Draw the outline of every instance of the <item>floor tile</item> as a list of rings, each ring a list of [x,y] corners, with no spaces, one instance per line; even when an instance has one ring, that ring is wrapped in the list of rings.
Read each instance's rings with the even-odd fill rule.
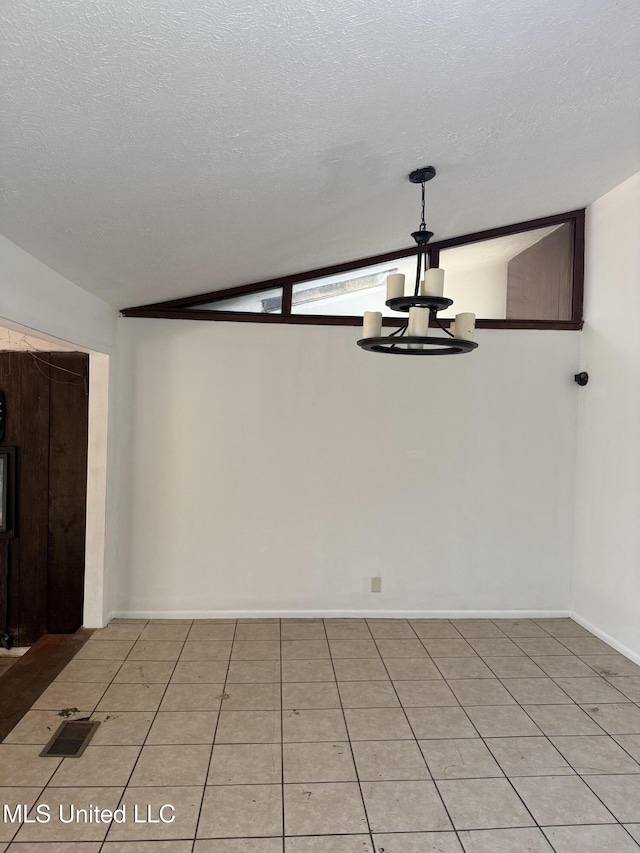
[[[620,677],[610,677],[609,681],[617,691],[624,695],[628,699],[635,702],[640,702],[640,677],[635,677],[624,676]],[[597,701],[597,702],[608,701],[606,699],[599,698],[597,699],[589,699],[583,700],[588,702]],[[614,699],[613,701],[624,701]]]
[[[548,739],[543,737],[509,737],[505,738],[492,738],[487,743],[490,750],[504,772],[509,777],[525,776],[566,775],[574,775],[572,768]]]
[[[252,624],[241,624],[237,626],[234,638],[235,642],[254,641],[280,641],[281,630],[279,624],[270,623]]]
[[[455,828],[460,829],[484,829],[534,826],[534,822],[507,780],[503,779],[475,779],[471,780],[449,780],[436,782]]]
[[[340,699],[344,708],[368,708],[399,707],[400,704],[394,688],[391,681],[380,681],[339,682]]]
[[[100,853],[191,853],[192,840],[184,841],[173,840],[171,841],[137,841],[139,842],[123,841],[107,842],[100,848]],[[66,851],[60,851],[60,853],[67,853]],[[72,849],[68,853],[74,853]],[[33,853],[38,853],[38,851],[33,851]]]
[[[183,646],[183,642],[144,641],[138,640],[131,650],[128,656],[128,660],[145,660],[168,661],[176,661],[181,653]]]
[[[605,851],[616,851],[616,853],[638,853],[638,847],[621,826],[608,825],[589,825],[585,826],[547,827],[544,831],[557,853],[605,853]]]
[[[592,775],[608,773],[617,774],[640,773],[640,765],[635,761],[610,737],[606,735],[599,736],[579,736],[555,737],[551,738],[552,742],[579,775]]]
[[[166,690],[159,709],[165,711],[217,711],[220,707],[224,690],[223,685],[204,683],[192,684],[170,683]]]
[[[330,658],[329,650],[329,646],[326,639],[318,639],[314,640],[282,640],[282,660],[325,660]]]
[[[73,842],[67,841],[65,842],[29,842],[15,843],[7,847],[0,843],[0,851],[8,851],[8,853],[98,853],[103,849],[101,840],[93,842],[87,841]]]
[[[420,640],[415,639],[377,639],[376,642],[378,650],[383,659],[392,658],[417,658],[428,657],[424,647]]]
[[[500,777],[504,775],[488,748],[480,738],[470,739],[458,739],[420,740],[419,744],[433,778],[437,780]]]
[[[323,782],[346,782],[357,781],[354,764],[349,743],[345,742],[322,742],[318,743],[285,743],[283,749],[284,783]]]
[[[238,710],[279,710],[281,706],[281,690],[279,684],[228,684],[224,690],[222,702],[222,706],[225,711]]]
[[[378,833],[374,834],[375,850],[382,850],[386,853],[462,853],[462,849],[454,831],[447,832],[409,833],[382,834]]]
[[[535,656],[531,659],[549,676],[553,678],[558,677],[593,677],[595,673],[593,669],[580,659],[572,655],[555,655],[550,656]]]
[[[62,718],[59,711],[41,710],[30,710],[26,714],[4,739],[4,743],[25,744],[39,744],[43,746],[49,741],[62,722],[86,717],[91,713],[87,711],[68,711]]]
[[[596,797],[582,779],[575,777],[562,776],[558,777],[545,776],[513,778],[512,783],[539,825],[547,826],[554,825],[597,823],[615,823],[614,818]],[[609,777],[586,777],[590,780]]]
[[[524,705],[523,708],[546,735],[597,735],[602,734],[602,729],[576,705]]]
[[[443,677],[448,680],[457,679],[482,678],[495,678],[494,674],[479,657],[465,657],[459,658],[452,657],[448,658],[434,658],[434,661]]]
[[[60,842],[101,841],[107,833],[109,823],[86,823],[82,822],[64,823],[59,820],[60,808],[65,819],[69,818],[71,806],[78,808],[86,808],[90,805],[98,806],[102,809],[115,809],[120,799],[122,788],[101,787],[63,788],[48,787],[39,797],[38,802],[49,806],[52,819],[48,824],[36,823],[22,826],[14,838],[15,842],[32,841]]]
[[[216,743],[279,743],[281,735],[281,714],[276,711],[221,711],[215,741]]]
[[[625,676],[640,677],[640,667],[622,655],[616,654],[611,655],[597,655],[591,656],[585,655],[581,656],[582,661],[590,666],[597,673],[607,678]]]
[[[465,619],[451,621],[463,637],[476,639],[485,638],[497,638],[505,636],[500,628],[489,620],[483,619],[477,620]]]
[[[15,808],[19,805],[24,805],[29,811],[38,798],[41,792],[41,787],[26,787],[13,786],[9,787],[0,787],[0,802],[3,806],[3,814],[4,812],[4,805],[8,807],[13,815],[15,813]],[[0,851],[4,845],[1,842],[10,841],[17,831],[20,825],[18,820],[13,824],[9,819],[4,819],[0,822]]]
[[[227,661],[191,661],[179,660],[175,667],[170,679],[172,683],[183,683],[187,684],[202,683],[216,683],[223,684],[226,678],[228,666]]]
[[[634,838],[640,846],[640,823],[636,824],[625,824],[625,828],[628,833]]]
[[[459,679],[451,682],[451,689],[462,706],[471,705],[506,705],[515,704],[514,698],[501,683],[498,679]]]
[[[147,623],[140,635],[140,640],[143,642],[152,641],[156,642],[158,641],[163,642],[184,641],[192,625],[188,624]]]
[[[128,782],[132,770],[140,752],[140,746],[94,746],[92,741],[80,757],[64,759],[56,771],[49,784],[55,787],[124,787]]]
[[[42,694],[32,706],[34,710],[59,710],[70,708],[94,710],[108,687],[106,683],[53,682]]]
[[[341,707],[337,686],[335,681],[329,682],[318,682],[290,683],[282,685],[282,703],[284,709],[336,709]]]
[[[305,622],[299,622],[297,623],[283,623],[281,627],[281,634],[282,640],[322,640],[326,639],[325,629],[322,622],[306,624]]]
[[[461,635],[457,629],[449,622],[445,620],[424,621],[418,620],[410,620],[410,625],[420,639],[460,639]]]
[[[585,781],[620,822],[627,823],[633,823],[640,822],[640,775],[598,775],[586,777]]]
[[[549,619],[535,620],[544,628],[546,632],[556,637],[573,636],[587,636],[591,634],[588,631],[570,618],[563,618],[557,619],[553,618]]]
[[[73,659],[58,675],[55,680],[57,683],[64,682],[104,682],[109,683],[116,674],[122,665],[120,661],[108,660],[83,660]]]
[[[231,624],[205,624],[195,621],[191,628],[187,638],[187,642],[230,641],[234,638],[235,625]]]
[[[227,688],[230,684],[237,683],[280,683],[280,661],[231,661],[227,677]]]
[[[640,764],[640,735],[615,735],[614,740]]]
[[[41,746],[6,744],[0,744],[0,786],[6,787],[21,786],[27,786],[42,787],[46,785],[61,762],[61,759],[52,757],[40,758]]]
[[[521,708],[509,706],[478,706],[466,708],[467,713],[482,737],[507,737],[540,735],[541,731]]]
[[[529,656],[552,656],[561,655],[565,656],[571,654],[567,647],[557,640],[550,637],[548,638],[518,638],[514,640],[515,644]]]
[[[345,715],[350,738],[352,741],[359,740],[389,740],[412,739],[414,736],[402,710],[393,708],[383,709],[345,709]]]
[[[157,712],[146,742],[151,745],[194,744],[212,744],[218,718],[218,713],[214,711],[194,711],[189,712]]]
[[[155,712],[151,711],[143,712],[95,712],[90,719],[101,723],[91,740],[91,745],[139,745],[143,744],[152,723]]]
[[[204,785],[212,747],[208,745],[184,745],[145,745],[142,749],[129,784],[133,786],[139,786],[162,785],[166,786],[191,785]]]
[[[282,761],[280,744],[216,744],[213,749],[207,785],[242,785],[279,784],[282,780]]]
[[[543,629],[532,620],[528,619],[497,619],[491,621],[506,635],[511,638],[544,637],[549,636]]]
[[[561,640],[562,644],[575,654],[580,656],[587,655],[611,655],[614,651],[610,645],[595,637],[563,637]]]
[[[188,640],[184,645],[180,654],[180,661],[212,661],[221,660],[228,661],[230,657],[232,646],[230,642],[222,641],[194,641]]]
[[[502,683],[519,704],[533,704],[553,705],[572,704],[571,698],[551,679],[547,677],[541,678],[503,678]]]
[[[439,831],[451,829],[451,824],[434,783],[430,781],[401,781],[383,782],[363,782],[361,785],[369,822],[372,832],[404,832]]]
[[[294,710],[284,710],[282,715],[283,735],[284,742],[309,742],[332,741],[347,741],[347,734],[342,711],[337,709],[319,710]]]
[[[292,784],[284,786],[285,835],[352,834],[368,832],[367,822],[358,783],[341,783],[307,784],[302,785]]]
[[[445,681],[436,679],[424,681],[394,681],[394,686],[401,703],[403,707],[434,707],[455,706],[459,704],[455,696]]]
[[[282,679],[283,683],[310,682],[328,682],[335,679],[334,669],[331,660],[282,660]],[[277,677],[272,680],[279,681],[280,676],[277,672]],[[348,663],[344,661],[339,663]]]
[[[371,640],[371,634],[367,625],[364,621],[351,623],[341,623],[328,620],[325,622],[326,630],[326,634],[329,640],[362,639]]]
[[[545,673],[529,657],[507,657],[487,656],[482,659],[498,678],[526,678],[547,677]]]
[[[423,756],[417,744],[413,741],[357,741],[352,744],[359,780],[364,781],[374,781],[427,780],[431,778]]]
[[[380,658],[376,645],[372,639],[330,639],[329,643],[332,659]]]
[[[484,658],[488,657],[525,656],[524,651],[511,640],[506,637],[501,639],[471,639],[468,641],[477,654]]]
[[[478,736],[474,727],[463,709],[455,707],[445,707],[441,708],[406,708],[406,713],[416,738],[423,739],[450,738],[474,738]]]
[[[640,708],[632,703],[617,703],[614,704],[586,705],[582,706],[588,715],[594,719],[608,734],[640,734]]]
[[[273,641],[240,641],[236,640],[232,645],[231,660],[278,660],[281,656],[281,645],[279,640]]]
[[[576,702],[581,704],[586,703],[594,703],[625,702],[624,690],[622,693],[602,677],[593,675],[595,677],[571,678],[556,678],[556,684]]]
[[[155,711],[159,706],[166,688],[164,684],[111,684],[98,704],[97,711]]]
[[[122,665],[113,679],[114,683],[168,683],[176,666],[173,661],[125,661]]]
[[[137,640],[145,626],[146,622],[114,624],[113,622],[106,627],[101,629],[95,630],[91,636],[91,641],[120,641]]]
[[[80,649],[75,656],[74,660],[95,660],[99,659],[108,660],[124,660],[131,650],[134,644],[134,640],[118,641],[111,641],[89,640]]]
[[[410,659],[406,658],[390,659],[385,660],[386,672],[383,667],[384,676],[370,676],[371,680],[382,677],[386,677],[387,673],[390,678],[394,680],[428,680],[441,679],[442,675],[432,660],[426,658],[414,658]],[[338,662],[336,660],[336,671],[338,672]],[[338,673],[339,681],[341,677]]]
[[[539,828],[528,828],[526,829],[502,829],[463,831],[458,834],[464,846],[465,853],[553,853],[553,850]]]
[[[157,816],[160,808],[168,803],[175,808],[173,823],[146,824],[136,824],[129,819],[124,823],[111,825],[107,835],[107,841],[126,840],[160,840],[194,838],[203,791],[203,786],[165,787],[131,787],[126,788],[122,800],[130,816],[135,804],[148,805],[151,814]],[[170,810],[165,812],[167,819],[171,816]],[[142,813],[146,816],[146,809],[142,808]]]
[[[370,839],[368,835],[352,835],[330,836],[290,837],[285,839],[285,853],[373,853]]]
[[[477,653],[471,645],[464,639],[425,639],[422,641],[424,646],[430,655],[435,658],[442,658],[453,657],[457,658],[466,657],[477,657]]]
[[[410,624],[404,620],[368,620],[368,627],[374,639],[408,639],[415,640],[416,635]]]

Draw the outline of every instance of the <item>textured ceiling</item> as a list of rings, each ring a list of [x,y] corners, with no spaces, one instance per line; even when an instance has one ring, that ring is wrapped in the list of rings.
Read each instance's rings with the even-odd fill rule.
[[[410,244],[409,232],[417,226],[419,191],[404,179],[410,169],[433,163],[439,175],[428,187],[428,224],[438,239],[584,206],[640,168],[640,43],[637,0],[450,0],[439,4],[402,0],[5,0],[3,143],[4,200],[0,232],[73,281],[120,307],[227,287],[395,249]]]

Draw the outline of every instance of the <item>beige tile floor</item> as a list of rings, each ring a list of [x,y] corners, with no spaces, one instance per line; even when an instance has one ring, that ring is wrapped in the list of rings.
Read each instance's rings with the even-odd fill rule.
[[[49,804],[54,817],[49,824],[0,822],[0,853],[156,853],[521,853],[625,853],[640,850],[640,668],[569,619],[555,620],[351,620],[119,621],[95,633],[0,746],[0,803]],[[99,731],[80,759],[41,758],[38,754],[62,719],[100,719]],[[128,805],[127,823],[60,824],[56,809],[69,806],[111,808]],[[173,823],[132,823],[133,804],[153,809],[171,803],[177,816]]]

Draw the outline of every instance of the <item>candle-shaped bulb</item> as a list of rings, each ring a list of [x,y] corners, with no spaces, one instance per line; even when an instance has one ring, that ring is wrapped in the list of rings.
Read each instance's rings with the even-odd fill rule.
[[[428,308],[418,307],[410,307],[409,314],[408,335],[411,337],[425,337],[428,335],[430,312]],[[423,344],[409,344],[410,349],[423,349]]]
[[[363,338],[380,337],[382,328],[382,312],[377,312],[365,311],[363,319]]]
[[[456,315],[455,322],[455,334],[457,338],[470,341],[473,341],[474,337],[475,323],[476,316],[472,313],[461,313]]]
[[[449,332],[452,336],[456,337],[456,331],[455,327],[456,327],[455,321],[451,321],[449,328]]]
[[[392,274],[386,277],[386,297],[387,301],[391,299],[404,296],[405,282],[405,278],[404,274]]]
[[[430,268],[425,273],[424,279],[421,283],[421,295],[426,296],[443,297],[444,279],[444,270],[439,268]]]

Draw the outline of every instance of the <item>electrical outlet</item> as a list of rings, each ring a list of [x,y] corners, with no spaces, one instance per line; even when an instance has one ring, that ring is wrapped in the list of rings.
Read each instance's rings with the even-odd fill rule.
[[[381,593],[381,577],[371,577],[371,593]]]

